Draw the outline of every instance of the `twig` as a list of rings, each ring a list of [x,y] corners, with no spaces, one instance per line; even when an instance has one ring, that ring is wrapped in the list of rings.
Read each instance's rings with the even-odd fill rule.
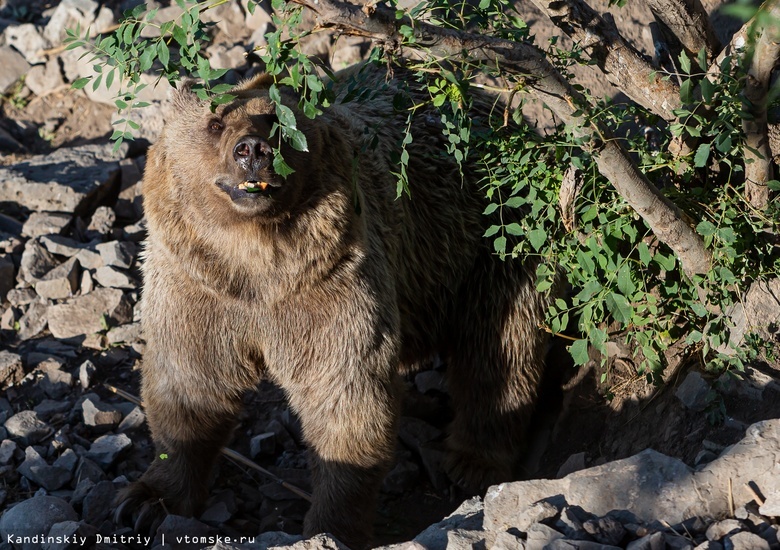
[[[227,457],[237,462],[254,470],[305,500],[311,502],[312,498],[311,494],[286,481],[237,452],[228,448],[222,448],[221,453]],[[109,384],[103,383],[104,387],[123,398],[139,406],[143,407],[142,401],[136,396]]]
[[[51,56],[59,54],[67,49],[67,45],[61,45],[56,47],[48,49],[40,50],[36,53],[39,55]],[[116,30],[120,27],[120,24],[113,24],[105,29],[97,32],[90,36],[91,39],[100,34],[106,34],[112,32]]]
[[[729,510],[730,516],[734,517],[735,511],[735,507],[733,493],[733,489],[732,480],[730,477],[728,480],[728,498]]]

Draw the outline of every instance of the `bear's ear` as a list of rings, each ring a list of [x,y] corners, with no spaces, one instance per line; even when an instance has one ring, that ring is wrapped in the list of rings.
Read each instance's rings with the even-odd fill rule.
[[[198,81],[191,78],[185,78],[180,82],[178,87],[173,94],[173,105],[178,110],[190,110],[194,107],[201,106],[204,102],[197,97],[196,93],[193,92],[192,88]]]
[[[257,90],[269,88],[274,82],[273,75],[266,73],[261,73],[253,77],[245,80],[238,84],[230,93],[238,93],[251,90]]]

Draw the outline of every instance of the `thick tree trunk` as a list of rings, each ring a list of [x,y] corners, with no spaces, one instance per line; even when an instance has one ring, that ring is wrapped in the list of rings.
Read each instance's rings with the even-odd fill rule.
[[[434,26],[420,21],[412,23],[409,19],[396,20],[395,11],[379,6],[358,6],[337,0],[295,0],[318,14],[320,25],[338,28],[344,32],[373,38],[381,41],[399,43],[403,40],[397,29],[402,25],[410,25],[414,34],[414,47],[430,57],[454,60],[467,52],[470,60],[496,65],[505,71],[524,76],[527,84],[551,110],[588,142],[599,169],[638,214],[642,216],[660,240],[669,246],[676,254],[688,276],[705,272],[710,268],[711,256],[699,235],[691,228],[678,208],[668,199],[642,174],[626,152],[605,128],[590,122],[581,114],[589,109],[587,103],[536,47],[521,43]]]
[[[712,60],[721,49],[719,41],[716,36],[707,13],[699,0],[646,0],[655,18],[669,30],[690,56],[695,57],[702,48],[706,50],[708,60]]]

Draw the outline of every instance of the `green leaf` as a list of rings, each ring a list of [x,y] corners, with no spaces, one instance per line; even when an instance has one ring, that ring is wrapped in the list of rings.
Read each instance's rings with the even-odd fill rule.
[[[705,77],[701,81],[700,85],[702,96],[706,104],[711,104],[713,100],[717,88],[715,84]]]
[[[506,232],[511,235],[520,236],[525,233],[519,223],[513,222],[505,227]]]
[[[527,234],[529,241],[535,250],[539,251],[547,239],[547,233],[543,229],[537,228],[528,232]]]
[[[637,247],[639,254],[641,263],[645,266],[649,266],[651,262],[652,258],[649,249],[648,245],[644,242],[640,242]]]
[[[306,136],[300,130],[287,128],[288,129],[283,129],[283,134],[286,134],[286,138],[289,140],[290,144],[295,150],[304,152],[308,152],[308,146]]]
[[[702,143],[698,147],[694,157],[694,163],[695,167],[700,168],[706,166],[710,153],[710,149],[711,145],[708,143]]]
[[[581,339],[574,342],[569,348],[569,352],[576,365],[580,366],[587,363],[589,359],[588,350],[588,341],[584,339]]]
[[[715,234],[717,230],[716,226],[707,220],[703,220],[696,226],[696,230],[700,235],[705,236],[711,236]]]
[[[691,103],[693,100],[692,90],[693,86],[691,79],[685,79],[680,86],[680,98],[683,103]]]
[[[151,68],[157,53],[155,48],[148,48],[143,51],[140,57],[139,62],[139,71],[144,72]]]
[[[501,254],[505,253],[506,247],[506,236],[498,236],[494,241],[494,249],[497,253]]]
[[[501,226],[497,225],[491,225],[485,232],[483,236],[484,237],[490,237],[498,233],[498,232],[501,228]]]
[[[618,288],[622,294],[628,296],[633,295],[636,289],[636,287],[631,279],[631,271],[628,264],[624,263],[620,268],[618,272],[617,282]]]
[[[627,299],[623,295],[612,292],[605,297],[605,304],[615,320],[626,326],[630,323],[633,313],[633,309]]]
[[[690,74],[691,70],[691,61],[684,50],[680,54],[679,58],[681,70],[686,74]]]
[[[88,77],[80,78],[73,82],[72,87],[72,88],[77,89],[82,89],[92,80],[92,76]]]
[[[285,178],[296,171],[286,164],[279,151],[278,151],[274,151],[274,155],[273,168],[276,173],[282,177]]]
[[[164,40],[159,40],[157,47],[157,55],[161,63],[167,71],[170,59],[170,52],[168,47]]]

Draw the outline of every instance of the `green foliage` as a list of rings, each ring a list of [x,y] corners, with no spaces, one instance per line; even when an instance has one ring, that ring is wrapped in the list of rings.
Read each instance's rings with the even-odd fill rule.
[[[729,350],[729,311],[753,281],[778,276],[780,265],[773,235],[778,233],[778,207],[773,203],[766,211],[756,212],[744,198],[744,138],[741,125],[747,111],[741,94],[746,72],[737,59],[725,57],[717,74],[708,74],[704,50],[693,59],[684,53],[678,58],[681,74],[664,75],[679,82],[682,105],[670,125],[634,104],[615,104],[592,97],[579,88],[593,107],[586,116],[619,135],[639,167],[690,219],[714,257],[711,271],[690,280],[672,251],[656,239],[651,230],[599,172],[594,159],[567,127],[541,132],[522,121],[526,75],[508,74],[499,64],[478,62],[466,51],[445,60],[431,54],[401,59],[405,47],[427,53],[419,22],[514,40],[531,40],[526,24],[518,18],[510,0],[423,0],[407,10],[394,5],[401,42],[374,49],[370,60],[402,63],[424,93],[399,93],[393,107],[407,116],[407,132],[398,144],[397,195],[409,194],[407,170],[416,114],[437,112],[447,150],[462,171],[475,163],[489,203],[484,213],[494,220],[485,233],[500,258],[536,261],[537,290],[551,293],[562,275],[574,291],[549,306],[546,330],[578,335],[568,349],[577,365],[588,363],[592,347],[607,361],[607,341],[621,339],[638,351],[637,359],[649,381],[658,381],[665,366],[664,350],[682,340],[713,370],[741,370],[763,347],[753,338],[740,350]],[[68,48],[87,47],[97,75],[76,81],[75,87],[119,84],[116,105],[122,113],[144,104],[136,98],[145,85],[140,75],[150,72],[173,83],[186,73],[201,78],[195,93],[215,106],[231,99],[226,85],[210,83],[225,72],[212,70],[203,54],[210,26],[200,20],[201,13],[228,0],[212,3],[176,0],[183,13],[174,21],[155,23],[156,11],[144,12],[144,5],[129,12],[114,35],[89,40],[89,32],[68,31]],[[315,118],[335,100],[330,87],[319,78],[317,61],[304,56],[297,44],[312,31],[301,29],[302,7],[282,0],[273,0],[272,31],[266,35],[267,46],[257,51],[273,81],[268,91],[276,109],[274,170],[283,176],[293,173],[280,154],[283,141],[300,152],[309,149],[294,112],[284,100],[282,87],[290,87],[299,99],[296,109],[306,117]],[[553,38],[547,49],[548,57],[567,79],[574,64],[584,63],[580,49],[560,50]],[[377,91],[366,88],[357,77],[348,83],[339,102],[366,101]],[[487,105],[473,93],[476,87],[497,92],[516,105],[504,112],[503,104]],[[113,137],[119,142],[130,137],[137,124],[124,117]],[[672,143],[684,143],[689,152],[676,156],[669,152]],[[151,26],[160,30],[156,38],[143,38],[140,31]],[[561,187],[571,191],[572,200],[561,204]],[[637,122],[653,132],[625,131]],[[780,180],[769,185],[780,191]]]

